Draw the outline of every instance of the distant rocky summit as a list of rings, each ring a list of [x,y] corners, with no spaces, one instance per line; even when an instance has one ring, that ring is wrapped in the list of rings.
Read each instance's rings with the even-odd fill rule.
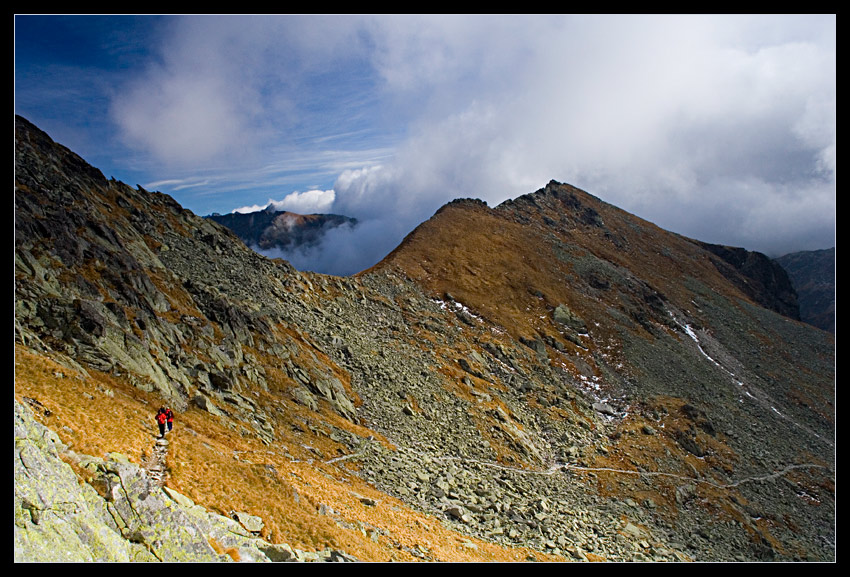
[[[319,214],[303,215],[286,211],[278,211],[268,208],[261,211],[247,213],[213,214],[206,217],[228,227],[248,246],[261,252],[276,249],[290,251],[300,248],[310,248],[319,244],[327,231],[340,226],[355,227],[358,221],[354,218],[332,214]]]
[[[835,247],[822,250],[806,251],[791,253],[775,259],[786,271],[797,293],[801,320],[831,333],[835,334],[835,306],[836,286],[835,282],[836,262]]]

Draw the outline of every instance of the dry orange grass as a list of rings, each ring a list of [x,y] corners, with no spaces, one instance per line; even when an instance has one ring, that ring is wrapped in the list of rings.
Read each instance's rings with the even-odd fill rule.
[[[659,422],[650,423],[639,417],[628,417],[618,428],[615,440],[604,455],[597,455],[590,464],[592,468],[642,472],[642,476],[596,470],[591,474],[602,495],[629,497],[642,504],[649,498],[655,505],[655,513],[673,520],[681,513],[677,499],[677,490],[685,486],[690,488],[691,505],[703,508],[717,520],[736,523],[745,528],[754,542],[769,541],[779,552],[784,550],[782,543],[771,534],[777,529],[775,521],[768,519],[751,520],[742,508],[748,501],[723,473],[732,473],[734,463],[740,458],[723,441],[722,435],[714,437],[693,427],[693,422],[683,417],[684,400],[670,397],[660,397],[654,400],[654,405],[663,415]],[[689,453],[677,444],[673,436],[688,430],[707,454],[699,458]],[[665,432],[648,436],[641,429],[647,424]],[[652,475],[650,483],[643,482],[647,475]]]
[[[657,422],[651,422],[635,414],[631,415],[619,425],[607,452],[592,459],[594,467],[615,469],[619,471],[641,471],[652,476],[652,482],[646,485],[638,475],[617,474],[601,471],[595,474],[601,495],[631,496],[636,501],[652,499],[659,513],[674,518],[678,513],[676,502],[676,489],[692,480],[703,481],[712,479],[715,474],[722,471],[730,472],[738,456],[721,440],[693,427],[693,423],[682,416],[683,399],[660,397],[654,400],[654,406],[661,409],[662,418]],[[674,440],[675,434],[689,432],[695,436],[696,442],[705,449],[707,454],[702,459],[688,453]],[[712,488],[710,484],[696,483],[695,487],[702,496],[712,495],[711,502],[723,502],[732,494],[731,490]],[[643,431],[645,425],[654,427],[658,432],[649,435]],[[724,482],[718,479],[717,484]]]
[[[500,547],[452,531],[437,518],[410,509],[401,502],[374,489],[354,475],[355,459],[330,464],[323,462],[341,454],[342,448],[322,432],[323,418],[364,435],[373,433],[346,422],[327,411],[320,416],[287,402],[288,423],[283,417],[274,425],[280,441],[271,447],[263,444],[241,424],[221,419],[195,408],[176,415],[174,431],[170,435],[168,462],[170,473],[167,485],[212,511],[226,515],[232,511],[242,511],[261,517],[265,523],[263,534],[268,540],[308,551],[336,548],[365,561],[420,561],[408,551],[415,548],[426,553],[428,560],[450,562],[549,560],[564,560],[523,548]],[[152,448],[158,431],[152,417],[162,401],[112,376],[94,371],[82,374],[17,344],[15,352],[15,398],[34,398],[51,412],[36,416],[76,452],[101,457],[112,451],[123,453],[139,465]]]
[[[468,205],[454,206],[448,205],[437,215],[417,228],[378,268],[388,265],[398,265],[410,277],[420,282],[433,294],[441,296],[448,292],[459,301],[474,308],[475,312],[506,328],[515,336],[531,337],[534,330],[533,321],[539,316],[526,309],[531,306],[540,307],[532,291],[537,290],[554,297],[564,291],[543,274],[549,272],[539,253],[533,250],[537,241],[529,228],[500,218],[488,208]]]
[[[576,189],[571,190],[583,207],[590,207],[599,214],[604,227],[552,225],[571,209],[555,203],[529,218],[539,221],[537,225],[512,220],[509,213],[471,202],[446,205],[430,219],[419,226],[389,255],[370,271],[396,266],[434,295],[441,296],[448,292],[458,300],[489,320],[503,327],[514,337],[533,337],[537,334],[557,337],[559,331],[551,319],[555,307],[563,303],[588,322],[600,321],[593,331],[600,341],[618,337],[605,326],[605,308],[613,303],[602,304],[585,292],[586,285],[575,277],[571,264],[557,251],[567,251],[573,259],[592,255],[602,261],[622,267],[623,271],[631,270],[673,303],[689,303],[692,297],[682,281],[690,277],[702,279],[710,290],[739,298],[746,298],[719,273],[706,252],[685,238],[668,232]],[[568,350],[574,349],[569,342],[563,342]],[[625,298],[614,293],[607,298]]]

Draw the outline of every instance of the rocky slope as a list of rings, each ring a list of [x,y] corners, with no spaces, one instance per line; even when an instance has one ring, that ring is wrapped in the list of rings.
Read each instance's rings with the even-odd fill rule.
[[[342,553],[329,550],[317,554],[294,550],[287,545],[272,544],[257,536],[263,524],[259,519],[245,513],[234,513],[233,518],[210,512],[170,488],[158,486],[147,470],[131,462],[121,453],[111,453],[100,459],[74,453],[52,432],[35,420],[30,408],[15,401],[15,561],[32,562],[139,562],[293,561],[351,561]],[[74,465],[85,476],[86,482],[80,483]],[[161,438],[157,446],[166,447],[168,442]]]
[[[466,561],[493,560],[834,560],[834,343],[830,335],[767,309],[740,289],[736,270],[699,244],[667,232],[559,182],[493,209],[474,199],[451,202],[416,230],[383,263],[350,279],[301,273],[287,263],[258,256],[225,227],[183,209],[169,197],[110,180],[22,118],[16,118],[16,216],[15,277],[16,399],[32,408],[54,442],[37,453],[68,461],[86,492],[60,501],[86,504],[97,521],[72,517],[62,522],[79,534],[103,534],[97,544],[80,539],[70,548],[79,559],[167,558],[161,550],[197,551],[200,559],[324,559]],[[57,466],[24,482],[28,465],[16,455],[15,559],[43,559],[38,536],[58,500],[27,496],[70,474]],[[146,528],[174,505],[204,513],[171,531],[122,529],[119,503],[114,476],[145,488],[129,499],[134,511],[152,501]],[[161,482],[151,478],[156,445],[153,408],[168,403],[178,412]],[[260,519],[254,531],[226,544],[211,526],[241,519]],[[35,448],[32,433],[15,433],[20,455]],[[113,451],[125,455],[130,473],[109,462]],[[89,460],[97,461],[99,474],[85,473]]]

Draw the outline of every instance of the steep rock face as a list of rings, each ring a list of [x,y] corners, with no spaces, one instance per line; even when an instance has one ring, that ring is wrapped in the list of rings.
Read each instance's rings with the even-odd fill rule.
[[[344,542],[363,559],[492,560],[526,546],[537,558],[635,560],[833,559],[834,555],[834,344],[827,334],[764,309],[718,271],[715,256],[692,241],[662,231],[571,186],[556,183],[492,209],[480,201],[462,200],[447,204],[377,267],[349,279],[300,273],[283,261],[266,259],[250,250],[224,227],[182,209],[169,197],[108,180],[23,119],[16,119],[16,347],[28,364],[43,355],[73,368],[78,378],[57,378],[55,368],[16,382],[16,396],[30,391],[51,408],[58,433],[82,443],[78,422],[94,417],[126,444],[150,435],[148,405],[168,401],[193,425],[165,483],[208,493],[226,485],[224,499],[263,519],[265,542],[278,545],[318,533],[324,542]],[[351,496],[355,478],[364,480],[386,497]],[[117,401],[102,392],[117,382],[135,385]],[[443,548],[434,520],[457,535]],[[323,489],[330,478],[345,499]],[[91,416],[87,404],[107,408]],[[405,517],[407,507],[422,516]]]
[[[275,333],[281,320],[278,294],[286,291],[285,286],[300,283],[303,277],[285,262],[264,259],[243,245],[228,229],[185,211],[168,196],[133,189],[120,182],[108,181],[95,169],[79,170],[85,162],[24,120],[18,118],[16,145],[16,328],[25,342],[34,342],[63,351],[82,362],[105,371],[129,371],[144,390],[154,390],[175,407],[185,409],[192,400],[203,404],[206,397],[231,406],[233,411],[260,414],[254,426],[270,440],[273,434],[263,427],[268,421],[245,394],[247,386],[268,390],[264,367],[251,361],[258,355],[272,355],[276,367],[320,396],[325,396],[346,416],[354,419],[353,402],[334,373],[324,366],[301,366],[296,359],[304,354],[308,359],[310,345]]]
[[[698,243],[703,247],[721,258],[723,262],[717,262],[718,270],[755,302],[790,318],[800,321],[800,314],[796,292],[784,268],[779,264],[761,253],[753,252],[740,248],[704,243]],[[726,265],[730,265],[739,275],[734,274]]]

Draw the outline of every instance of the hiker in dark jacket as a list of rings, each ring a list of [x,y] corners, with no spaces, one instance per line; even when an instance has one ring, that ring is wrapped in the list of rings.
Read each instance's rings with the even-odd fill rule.
[[[160,438],[164,437],[165,433],[165,429],[167,420],[165,408],[161,407],[156,415],[156,420],[159,426]]]

